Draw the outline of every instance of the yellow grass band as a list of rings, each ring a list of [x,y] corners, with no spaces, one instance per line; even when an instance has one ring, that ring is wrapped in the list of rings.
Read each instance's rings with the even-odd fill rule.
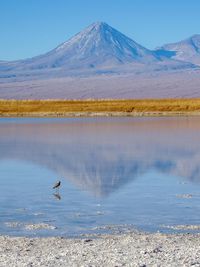
[[[0,117],[9,116],[56,116],[97,115],[131,115],[136,115],[139,113],[143,113],[143,115],[164,114],[164,115],[171,114],[179,114],[200,113],[200,99],[151,99],[129,100],[60,100],[6,100],[0,99]]]

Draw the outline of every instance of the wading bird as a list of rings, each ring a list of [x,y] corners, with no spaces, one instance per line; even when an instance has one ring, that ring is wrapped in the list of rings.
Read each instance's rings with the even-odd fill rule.
[[[59,188],[61,185],[61,181],[58,181],[53,187],[53,189],[55,189],[59,190]]]

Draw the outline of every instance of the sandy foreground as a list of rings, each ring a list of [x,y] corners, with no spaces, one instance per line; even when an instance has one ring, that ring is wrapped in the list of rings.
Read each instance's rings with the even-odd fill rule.
[[[89,237],[81,239],[72,239],[59,237],[49,238],[34,238],[14,237],[0,236],[0,267],[18,266],[20,267],[27,266],[63,266],[67,267],[78,266],[104,266],[108,267],[111,266],[115,267],[126,266],[175,266],[200,266],[200,234],[164,234],[158,233],[152,234],[136,232],[132,233],[117,235],[104,235]]]

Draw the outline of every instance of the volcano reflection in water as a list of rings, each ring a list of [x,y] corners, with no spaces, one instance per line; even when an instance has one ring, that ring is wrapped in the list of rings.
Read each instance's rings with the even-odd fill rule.
[[[51,182],[61,178],[74,186],[81,191],[87,192],[92,196],[101,199],[106,199],[114,193],[120,192],[124,186],[132,185],[142,177],[151,172],[164,176],[177,177],[186,182],[193,182],[197,187],[200,180],[200,127],[199,118],[97,118],[86,119],[0,119],[0,164],[3,162],[16,162],[27,163],[49,171],[54,175]],[[39,177],[37,181],[42,181],[42,176]],[[1,185],[3,182],[0,177]],[[66,194],[63,190],[62,195]],[[61,195],[60,201],[63,200]],[[47,186],[51,187],[51,183]]]

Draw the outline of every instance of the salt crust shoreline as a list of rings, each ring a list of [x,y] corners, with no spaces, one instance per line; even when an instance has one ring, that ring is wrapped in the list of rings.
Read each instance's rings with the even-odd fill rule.
[[[112,235],[107,234],[95,236],[95,235],[72,239],[60,237],[36,238],[14,237],[0,236],[0,267],[49,266],[67,266],[71,267],[75,266],[94,267],[107,266],[105,267],[136,266],[144,267],[147,266],[200,266],[200,234],[171,234],[153,233],[131,232],[131,233]]]
[[[156,111],[154,112],[63,112],[65,113],[57,112],[33,112],[25,113],[27,112],[19,113],[0,113],[0,118],[11,118],[18,117],[33,118],[31,117],[38,118],[66,118],[87,117],[164,117],[189,116],[200,116],[200,112],[198,111],[193,112],[187,111],[176,112],[172,111],[163,111],[165,112],[160,111]]]

